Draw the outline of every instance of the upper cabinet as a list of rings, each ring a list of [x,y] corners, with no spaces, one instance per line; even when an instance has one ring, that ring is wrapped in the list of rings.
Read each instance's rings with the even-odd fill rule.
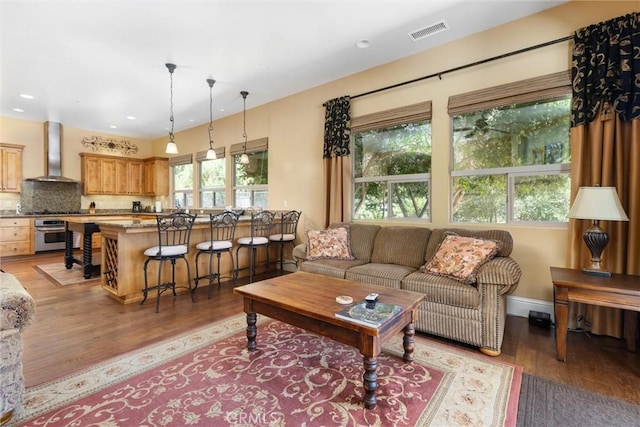
[[[22,175],[22,153],[24,146],[22,145],[0,143],[0,192],[9,192],[18,193],[21,191]]]
[[[142,160],[130,160],[125,159],[116,161],[116,194],[125,195],[143,195],[144,163]]]
[[[155,157],[153,158],[145,159],[144,176],[144,194],[146,195],[165,196],[169,194],[169,161],[167,158]]]
[[[144,160],[138,159],[128,159],[120,157],[100,155],[85,153],[80,153],[82,160],[82,174],[83,194],[88,195],[108,194],[119,195],[167,195],[169,191],[168,186],[168,158],[153,158]],[[162,162],[166,163],[166,168],[161,168]],[[166,182],[166,186],[161,183]]]

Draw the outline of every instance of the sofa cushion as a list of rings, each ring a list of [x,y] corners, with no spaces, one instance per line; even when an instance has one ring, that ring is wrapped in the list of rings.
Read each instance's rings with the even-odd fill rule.
[[[329,227],[336,227],[348,225],[350,229],[351,249],[353,256],[358,259],[369,263],[371,259],[371,254],[376,236],[382,226],[377,225],[356,223],[335,223]]]
[[[401,265],[391,264],[370,263],[350,268],[346,271],[345,278],[349,280],[399,289],[403,278],[416,270],[415,268]]]
[[[466,284],[471,284],[476,282],[476,274],[479,268],[486,262],[493,258],[498,251],[501,244],[495,241],[480,239],[472,237],[465,237],[454,234],[450,234],[445,237],[433,258],[420,268],[420,271],[452,278]]]
[[[429,261],[435,254],[446,235],[452,233],[466,237],[473,237],[501,242],[501,246],[496,256],[503,257],[510,256],[513,248],[513,240],[511,235],[508,231],[495,229],[487,230],[478,230],[454,228],[445,228],[443,229],[434,229],[431,234],[428,243],[425,257],[425,261]]]
[[[382,227],[378,232],[375,239],[371,259],[371,263],[390,264],[402,265],[415,268],[416,269],[424,264],[424,257],[431,230],[424,227],[400,226],[389,226],[387,227]]]
[[[424,300],[436,303],[456,307],[478,309],[481,302],[479,290],[475,287],[464,284],[456,280],[442,276],[417,271],[406,276],[402,281],[402,289],[426,294]]]
[[[354,259],[350,247],[350,238],[348,226],[319,230],[307,230],[307,251],[306,260],[325,259],[331,259],[350,260]]]
[[[358,259],[352,260],[317,259],[317,260],[300,262],[299,270],[311,273],[321,274],[326,276],[340,278],[345,278],[346,271],[350,268],[365,264],[365,261],[359,260]]]

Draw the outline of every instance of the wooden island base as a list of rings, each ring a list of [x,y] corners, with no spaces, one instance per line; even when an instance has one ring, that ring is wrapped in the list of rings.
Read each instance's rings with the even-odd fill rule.
[[[157,224],[155,219],[99,220],[95,222],[99,226],[102,237],[101,264],[102,269],[101,286],[114,299],[124,304],[139,303],[143,300],[144,278],[143,265],[146,259],[144,252],[147,248],[157,246]],[[190,242],[190,250],[187,258],[191,272],[192,287],[195,273],[196,244],[210,239],[208,215],[200,215],[193,226]],[[187,286],[187,269],[184,262],[178,261],[176,265],[176,286]],[[237,225],[235,239],[250,235],[250,217],[241,217]],[[222,255],[220,266],[222,277],[232,278],[232,264],[229,255]],[[148,267],[149,287],[156,286],[158,263],[150,263]],[[240,251],[240,266],[245,267],[249,264],[248,250]],[[200,256],[199,271],[209,271],[208,257]],[[170,263],[165,263],[163,274],[163,281],[169,281],[171,273]],[[266,259],[265,250],[258,250],[259,262]],[[275,260],[278,255],[275,247],[270,254],[270,260]],[[248,275],[248,270],[240,271],[239,278]],[[149,298],[156,298],[156,292],[149,292]],[[175,292],[184,292],[187,290],[177,287]],[[235,261],[235,246],[232,250]]]

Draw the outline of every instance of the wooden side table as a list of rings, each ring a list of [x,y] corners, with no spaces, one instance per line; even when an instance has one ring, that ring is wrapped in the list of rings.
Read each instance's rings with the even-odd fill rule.
[[[551,276],[554,287],[554,299],[556,330],[556,339],[557,359],[566,362],[566,343],[568,312],[568,302],[576,302],[621,309],[625,310],[625,317],[624,322],[627,347],[630,351],[635,351],[636,341],[637,314],[640,310],[640,276],[619,274],[614,274],[610,277],[603,277],[584,274],[581,270],[555,267],[550,267]]]

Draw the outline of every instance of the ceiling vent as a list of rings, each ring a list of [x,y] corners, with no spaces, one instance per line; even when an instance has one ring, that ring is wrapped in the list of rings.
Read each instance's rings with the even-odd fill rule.
[[[408,34],[410,38],[414,42],[425,38],[449,29],[447,22],[443,18],[443,20],[411,32]]]

